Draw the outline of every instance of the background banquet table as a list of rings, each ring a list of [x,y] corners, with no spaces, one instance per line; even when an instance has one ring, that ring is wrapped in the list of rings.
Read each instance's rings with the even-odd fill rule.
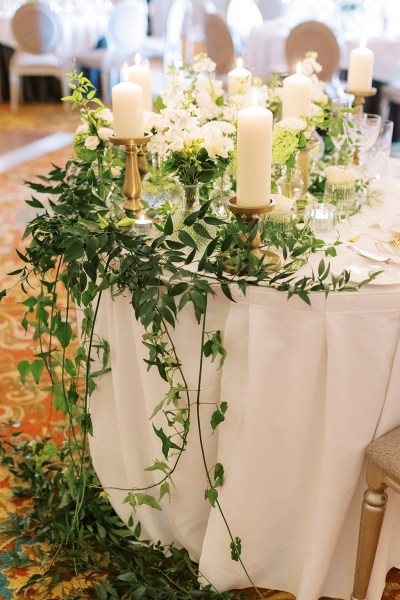
[[[245,56],[246,66],[256,75],[265,79],[269,77],[272,72],[281,70],[286,72],[288,68],[285,57],[285,42],[290,29],[281,19],[275,22],[267,21],[252,30],[247,41]],[[374,79],[383,82],[399,79],[400,73],[400,37],[383,35],[378,38],[368,37],[368,46],[374,53]],[[359,46],[360,37],[352,37],[348,38],[338,35],[338,41],[341,49],[340,68],[346,71],[348,67],[348,58],[351,50]]]
[[[225,481],[218,496],[234,536],[242,538],[242,559],[257,586],[295,593],[297,600],[316,600],[322,596],[349,599],[352,587],[362,495],[366,486],[364,476],[365,448],[371,440],[400,425],[400,268],[389,285],[369,285],[356,292],[313,294],[310,307],[296,297],[288,300],[285,293],[259,287],[249,288],[245,296],[234,290],[235,302],[230,302],[219,291],[209,305],[206,330],[221,330],[227,355],[223,370],[206,361],[201,391],[201,420],[209,469],[219,462],[225,467]],[[156,473],[143,471],[157,458],[162,459],[160,443],[152,428],[166,425],[157,416],[153,422],[148,418],[166,390],[157,372],[147,372],[141,327],[137,323],[128,297],[106,298],[99,312],[98,333],[110,342],[112,371],[101,379],[90,405],[94,430],[91,447],[94,465],[103,485],[107,487],[113,507],[126,522],[130,518],[130,506],[122,501],[130,488],[150,485],[159,479]],[[230,559],[230,540],[219,513],[204,500],[206,485],[194,415],[187,448],[175,473],[171,497],[161,500],[162,512],[141,506],[138,514],[144,539],[186,547],[193,559],[199,562],[201,574],[221,591],[250,586],[239,564]],[[363,211],[339,227],[344,240],[356,232],[380,232],[380,226],[400,226],[400,161],[392,158],[383,201]],[[400,541],[399,496],[389,491],[389,503],[369,590],[368,600],[380,599],[389,567],[400,564]],[[172,335],[191,391],[196,389],[200,351],[200,329],[190,309],[185,308]],[[342,245],[331,267],[340,271],[346,265],[366,262]],[[212,435],[209,421],[217,400],[229,403],[225,420]]]

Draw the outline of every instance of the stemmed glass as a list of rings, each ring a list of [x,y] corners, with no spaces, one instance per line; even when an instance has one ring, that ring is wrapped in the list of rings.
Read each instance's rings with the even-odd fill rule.
[[[359,164],[362,166],[365,162],[368,151],[372,148],[377,141],[379,136],[381,125],[381,116],[376,114],[368,113],[362,113],[360,114],[356,113],[354,117],[354,125],[356,132],[354,133],[358,136],[357,143],[359,150]]]

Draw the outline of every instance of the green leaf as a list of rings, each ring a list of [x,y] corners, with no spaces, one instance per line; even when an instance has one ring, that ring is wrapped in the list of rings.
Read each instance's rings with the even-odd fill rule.
[[[55,332],[55,335],[58,340],[63,348],[66,348],[69,344],[71,340],[72,335],[72,331],[70,323],[66,321],[59,322],[59,324]]]
[[[160,491],[159,500],[160,500],[166,495],[170,496],[170,486],[168,482],[163,482],[163,483],[160,487]]]
[[[44,368],[45,366],[44,362],[41,360],[34,360],[31,365],[31,372],[34,380],[36,384],[39,384],[40,379]]]
[[[210,421],[212,429],[215,430],[217,426],[225,420],[225,417],[223,413],[218,409],[217,410],[213,412],[212,416]]]
[[[164,225],[164,231],[163,229],[164,235],[170,235],[172,234],[174,230],[173,223],[171,215],[168,215]]]
[[[140,493],[136,493],[135,495],[137,502],[138,506],[142,505],[146,505],[150,507],[160,511],[162,510],[156,499],[151,495],[149,494]]]
[[[184,230],[183,230],[178,233],[179,240],[187,246],[189,246],[195,249],[197,249],[197,244],[188,232]]]
[[[224,469],[223,465],[221,463],[217,463],[214,468],[214,486],[216,487],[221,486],[223,485]]]
[[[173,296],[181,295],[184,292],[188,289],[189,285],[188,283],[184,282],[180,282],[172,287],[170,291],[170,295]]]
[[[24,360],[19,362],[17,366],[21,379],[22,383],[25,384],[27,376],[30,374],[31,370],[31,366],[29,361],[28,360]]]
[[[209,501],[212,506],[214,507],[216,502],[218,498],[218,491],[216,488],[212,487],[210,488],[205,490],[205,499]]]
[[[40,208],[44,209],[44,205],[38,200],[32,196],[31,200],[27,200],[26,203],[27,204],[31,206],[36,208]]]
[[[193,226],[193,230],[199,235],[202,237],[209,239],[213,239],[208,230],[200,223],[195,223]]]
[[[230,545],[231,555],[232,560],[237,561],[239,560],[241,553],[241,539],[237,537],[231,543]]]

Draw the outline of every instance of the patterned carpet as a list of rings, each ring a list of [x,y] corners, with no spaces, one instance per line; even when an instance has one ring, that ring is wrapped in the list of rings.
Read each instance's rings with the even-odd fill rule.
[[[22,431],[22,436],[27,439],[46,435],[50,432],[56,436],[62,435],[63,421],[51,409],[48,394],[32,386],[21,386],[16,364],[22,359],[31,357],[32,350],[30,340],[19,325],[23,310],[19,303],[21,297],[16,292],[0,304],[0,421],[13,420],[15,429]],[[26,223],[36,213],[23,202],[29,197],[29,190],[22,184],[26,180],[33,179],[35,175],[46,174],[54,163],[62,166],[71,153],[71,148],[66,148],[47,154],[28,163],[21,164],[0,176],[0,204],[1,210],[0,233],[0,290],[12,281],[6,274],[14,270],[18,264],[14,248],[21,248],[21,234]],[[66,575],[60,589],[51,589],[51,599],[47,590],[40,594],[36,592],[18,593],[19,589],[33,573],[39,571],[39,567],[16,567],[3,562],[4,550],[12,548],[18,553],[22,550],[32,557],[34,553],[33,540],[27,540],[21,537],[13,539],[0,537],[0,600],[9,600],[21,598],[35,598],[39,600],[57,600],[64,597],[65,589],[74,590],[75,586],[72,573]],[[0,107],[0,131],[25,130],[31,132],[41,132],[45,135],[59,131],[73,131],[76,126],[77,114],[64,113],[60,106],[24,106],[16,115],[12,115],[6,105]],[[26,501],[13,498],[10,489],[13,484],[12,475],[5,469],[0,467],[0,522],[8,514],[26,510]],[[382,600],[400,600],[400,570],[392,569],[388,575],[387,584]],[[288,593],[264,590],[263,597],[272,600],[294,600],[294,596]],[[260,598],[254,590],[245,590],[242,595],[249,600]],[[4,425],[2,431],[8,433]],[[79,596],[91,598],[89,591],[87,596]]]

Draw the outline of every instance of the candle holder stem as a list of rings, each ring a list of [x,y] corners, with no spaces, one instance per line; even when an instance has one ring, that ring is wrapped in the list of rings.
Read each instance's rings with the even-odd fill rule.
[[[345,89],[346,93],[354,96],[353,107],[355,109],[358,111],[363,112],[363,108],[367,97],[371,97],[375,96],[377,92],[377,88],[371,87],[370,89],[365,91]]]
[[[138,154],[141,148],[146,145],[153,134],[146,132],[143,138],[119,138],[111,137],[110,142],[116,145],[120,145],[125,147],[126,158],[125,173],[122,191],[127,200],[124,208],[127,213],[133,213],[139,218],[143,209],[143,204],[141,203],[142,185],[139,168]]]
[[[249,242],[249,236],[245,233],[241,235],[243,243],[249,243],[250,247],[250,253],[258,259],[260,260],[272,270],[278,270],[281,265],[281,259],[276,253],[266,250],[261,247],[261,238],[259,233],[257,232],[256,236]],[[275,207],[275,202],[272,198],[269,205],[254,207],[243,207],[237,206],[235,196],[228,201],[228,208],[232,213],[240,215],[245,223],[249,223],[254,220],[259,220],[260,215],[268,213],[273,211]],[[238,270],[235,265],[226,265],[225,269],[228,273],[235,274]]]

